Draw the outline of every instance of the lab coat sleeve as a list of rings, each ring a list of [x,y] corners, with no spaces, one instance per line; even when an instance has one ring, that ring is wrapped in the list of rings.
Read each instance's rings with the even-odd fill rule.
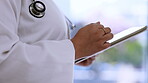
[[[0,0],[0,12],[1,10],[0,17],[0,83],[72,83],[74,59],[74,54],[75,56],[73,45],[71,41],[67,39],[58,41],[54,41],[46,40],[36,42],[33,44],[28,44],[24,43],[19,40],[19,36],[17,35],[21,5],[21,1],[23,0]]]

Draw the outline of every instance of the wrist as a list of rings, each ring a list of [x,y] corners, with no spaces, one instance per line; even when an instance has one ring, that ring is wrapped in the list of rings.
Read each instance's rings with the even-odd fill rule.
[[[81,50],[80,47],[80,46],[76,40],[75,39],[71,39],[71,41],[73,44],[75,51],[75,60],[81,58],[82,56],[82,54],[80,50]]]

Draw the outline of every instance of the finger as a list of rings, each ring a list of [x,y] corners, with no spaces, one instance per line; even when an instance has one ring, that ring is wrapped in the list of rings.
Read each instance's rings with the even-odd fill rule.
[[[96,57],[95,56],[90,58],[89,59],[91,63],[95,60]]]
[[[95,56],[90,58],[91,60],[95,60],[96,57]]]
[[[100,24],[100,21],[98,21],[97,24]]]
[[[104,35],[110,33],[111,31],[111,29],[109,28],[98,28],[103,30],[101,31],[105,32],[103,33]]]
[[[88,66],[93,62],[88,59],[86,60],[81,62],[76,65],[84,66]]]
[[[106,34],[111,32],[111,29],[109,27],[105,27],[107,28],[104,28],[104,31]]]
[[[99,36],[103,36],[107,33],[102,29],[104,28],[99,28],[98,32],[99,34],[98,33]]]
[[[81,62],[81,65],[84,66],[88,66],[92,64],[94,60],[94,57],[92,57],[88,59],[83,62]]]
[[[93,64],[91,63],[95,60],[89,59],[88,58],[86,65],[87,66],[91,64]]]
[[[104,43],[103,47],[106,48],[110,47],[111,45],[111,44],[107,42],[105,43]]]
[[[99,24],[98,28],[101,29],[105,27],[101,24]]]
[[[96,26],[94,27],[101,29],[105,27],[101,24],[99,23],[101,22],[96,22],[98,23],[91,23]]]
[[[111,33],[107,33],[109,34],[105,34],[102,39],[102,41],[106,42],[107,41],[113,38],[113,34]]]

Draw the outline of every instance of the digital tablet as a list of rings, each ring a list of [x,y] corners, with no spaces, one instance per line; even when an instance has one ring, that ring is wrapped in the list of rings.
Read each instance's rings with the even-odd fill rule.
[[[142,26],[144,27],[135,27],[129,28],[114,35],[114,37],[110,40],[106,42],[112,43],[110,44],[112,45],[108,48],[94,54],[90,56],[80,58],[76,60],[75,59],[75,64],[79,63],[89,58],[97,55],[115,46],[116,45],[121,43],[122,42],[123,42],[128,39],[134,36],[147,30],[147,26]]]

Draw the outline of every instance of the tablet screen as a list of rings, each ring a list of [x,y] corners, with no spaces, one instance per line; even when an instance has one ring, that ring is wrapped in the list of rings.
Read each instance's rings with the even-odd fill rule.
[[[147,26],[143,26],[145,27],[133,27],[125,30],[114,35],[114,37],[110,40],[107,42],[111,43],[112,46],[121,42],[136,35],[146,30],[147,28]]]

